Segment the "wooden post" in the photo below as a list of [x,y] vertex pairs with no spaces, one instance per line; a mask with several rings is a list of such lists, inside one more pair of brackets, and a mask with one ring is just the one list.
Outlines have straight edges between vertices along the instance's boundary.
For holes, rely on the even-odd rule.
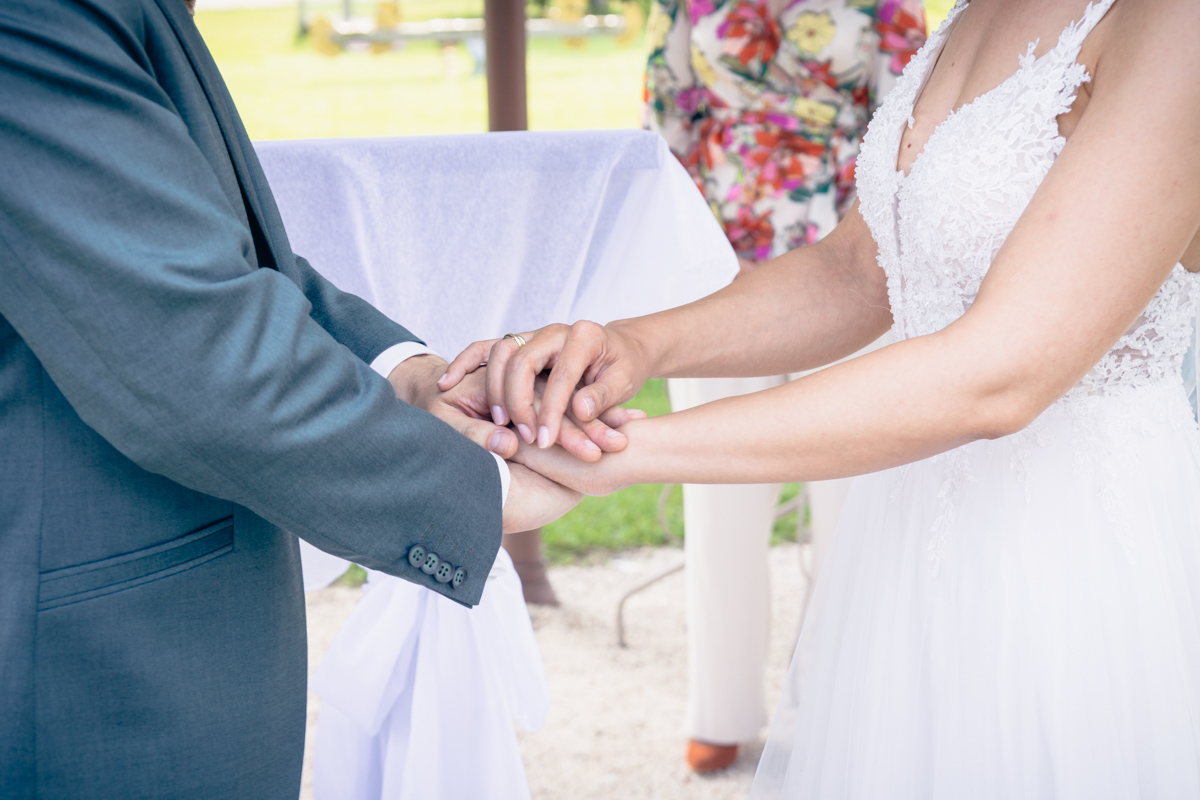
[[489,131],[508,131],[527,130],[525,0],[485,0],[485,36]]

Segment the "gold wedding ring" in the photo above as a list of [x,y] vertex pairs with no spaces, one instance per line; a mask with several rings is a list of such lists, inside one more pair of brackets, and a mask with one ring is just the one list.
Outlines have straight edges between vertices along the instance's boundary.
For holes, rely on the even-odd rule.
[[506,339],[510,339],[516,342],[518,349],[526,345],[526,341],[521,335],[513,333],[506,333],[502,338]]

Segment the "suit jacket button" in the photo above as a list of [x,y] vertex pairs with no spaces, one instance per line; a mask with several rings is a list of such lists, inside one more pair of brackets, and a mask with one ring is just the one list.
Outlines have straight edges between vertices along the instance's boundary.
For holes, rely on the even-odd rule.
[[440,583],[444,584],[449,582],[452,578],[454,568],[448,561],[442,561],[434,574],[435,579]]
[[429,552],[424,563],[421,567],[422,571],[428,575],[432,575],[437,571],[440,561],[439,556],[433,552]]
[[467,576],[467,572],[464,567],[459,567],[454,572],[451,582],[452,587],[456,589],[460,587],[465,581]]
[[407,557],[411,566],[415,568],[421,568],[425,561],[427,553],[426,549],[420,545],[413,545],[410,549]]

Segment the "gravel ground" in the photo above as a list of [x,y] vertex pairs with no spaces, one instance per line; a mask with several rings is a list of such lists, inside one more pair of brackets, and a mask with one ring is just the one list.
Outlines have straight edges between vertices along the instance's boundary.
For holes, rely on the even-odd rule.
[[[686,644],[683,573],[677,573],[631,599],[626,606],[626,650],[615,645],[615,608],[621,594],[644,578],[682,560],[678,549],[656,548],[631,552],[598,565],[551,568],[550,577],[562,601],[561,609],[532,608],[532,618],[546,668],[552,704],[548,720],[540,732],[519,736],[534,800],[641,799],[656,800],[738,798],[747,797],[763,741],[745,745],[733,767],[711,776],[696,776],[685,765]],[[774,619],[767,677],[768,706],[773,708],[790,662],[804,585],[799,563],[802,550],[793,544],[772,548],[770,555]],[[314,669],[360,595],[360,590],[336,586],[308,595],[310,671]],[[309,694],[309,748],[306,753],[302,800],[312,800],[309,771],[317,698]]]

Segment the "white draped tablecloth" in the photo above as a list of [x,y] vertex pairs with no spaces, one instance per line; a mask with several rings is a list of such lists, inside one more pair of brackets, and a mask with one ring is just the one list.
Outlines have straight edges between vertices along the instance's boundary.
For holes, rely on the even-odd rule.
[[[727,285],[737,270],[736,258],[702,196],[658,135],[632,130],[270,142],[255,145],[279,206],[294,250],[340,288],[360,295],[450,359],[473,340],[581,319],[605,322],[687,303]],[[529,793],[512,723],[534,731],[544,722],[549,703],[540,659],[515,572],[502,550],[478,608],[470,611],[429,590],[377,573],[314,676],[310,687],[322,698],[314,774],[316,800],[431,800],[435,798],[527,798]],[[348,564],[302,543],[306,589],[321,588],[342,573]]]

